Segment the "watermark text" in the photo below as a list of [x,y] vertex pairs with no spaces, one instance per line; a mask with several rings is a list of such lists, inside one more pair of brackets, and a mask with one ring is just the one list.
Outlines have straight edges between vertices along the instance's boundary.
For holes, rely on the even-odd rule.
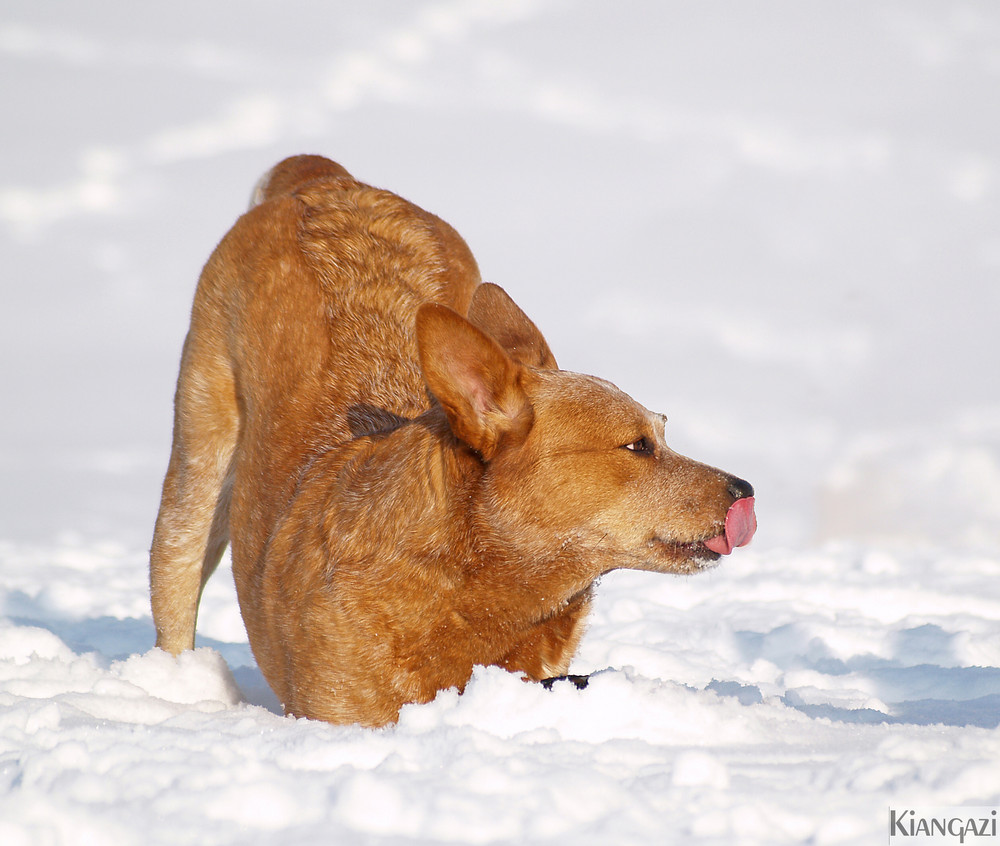
[[937,808],[895,807],[889,809],[889,846],[901,846],[905,844],[972,844],[976,846],[1000,846],[1000,835],[998,831],[998,807],[951,807]]

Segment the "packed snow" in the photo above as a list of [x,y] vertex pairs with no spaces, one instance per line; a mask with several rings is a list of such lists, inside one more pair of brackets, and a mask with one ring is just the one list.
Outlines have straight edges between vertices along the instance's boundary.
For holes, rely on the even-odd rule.
[[[1000,809],[1000,229],[1000,10],[992,2],[589,2],[485,0],[124,4],[6,2],[0,16],[0,98],[5,128],[0,166],[0,397],[0,844],[122,844],[860,844],[888,842],[892,809]],[[226,563],[205,589],[197,650],[175,658],[153,649],[146,557],[169,448],[173,383],[198,270],[268,166],[293,152],[320,152],[446,218],[467,238],[487,279],[502,284],[543,329],[562,367],[604,376],[667,417],[672,446],[754,483],[760,532],[718,568],[691,578],[620,572],[605,576],[573,672],[592,674],[586,690],[561,682],[548,691],[495,668],[478,668],[466,690],[403,709],[398,725],[378,731],[285,718],[251,657]]]

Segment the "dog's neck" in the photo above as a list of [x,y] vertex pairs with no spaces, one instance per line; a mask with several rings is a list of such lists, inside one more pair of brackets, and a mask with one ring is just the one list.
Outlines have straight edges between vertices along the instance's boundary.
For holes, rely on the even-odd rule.
[[[343,535],[365,534],[366,540],[359,548],[384,550],[382,554],[393,557],[386,543],[402,535],[426,539],[421,554],[436,561],[451,575],[456,588],[456,601],[464,605],[463,615],[487,625],[489,620],[515,621],[517,625],[531,624],[556,612],[588,587],[600,573],[578,537],[568,537],[553,546],[549,530],[511,522],[510,516],[498,507],[490,488],[490,467],[473,451],[453,437],[438,409],[434,409],[388,433],[364,437],[335,451],[340,469],[335,483],[355,490],[359,509],[337,520]],[[325,473],[322,460],[313,468]],[[573,571],[576,577],[569,581],[566,573]],[[406,557],[412,557],[415,550],[411,546]],[[393,531],[384,531],[390,521]]]

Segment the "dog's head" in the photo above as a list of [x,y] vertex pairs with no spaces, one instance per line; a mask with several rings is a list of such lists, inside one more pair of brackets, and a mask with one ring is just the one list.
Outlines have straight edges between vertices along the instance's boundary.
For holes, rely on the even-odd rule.
[[502,540],[525,554],[549,558],[558,547],[586,554],[599,572],[625,567],[679,573],[695,572],[749,541],[756,527],[752,486],[736,477],[681,456],[666,446],[663,416],[649,411],[607,381],[556,369],[555,359],[537,328],[498,286],[482,285],[475,294],[468,319],[441,305],[424,305],[417,315],[417,340],[425,382],[441,406],[454,436],[480,456],[484,469],[477,505],[478,521]]

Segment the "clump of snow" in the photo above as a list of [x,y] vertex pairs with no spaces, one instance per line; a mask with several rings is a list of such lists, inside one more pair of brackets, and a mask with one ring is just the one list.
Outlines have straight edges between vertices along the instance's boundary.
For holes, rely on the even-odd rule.
[[214,650],[204,648],[182,653],[175,657],[157,648],[143,655],[134,655],[124,661],[113,664],[111,670],[124,681],[134,685],[148,695],[171,702],[190,705],[205,703],[220,703],[224,705],[234,705],[241,701],[242,695],[224,659]]

